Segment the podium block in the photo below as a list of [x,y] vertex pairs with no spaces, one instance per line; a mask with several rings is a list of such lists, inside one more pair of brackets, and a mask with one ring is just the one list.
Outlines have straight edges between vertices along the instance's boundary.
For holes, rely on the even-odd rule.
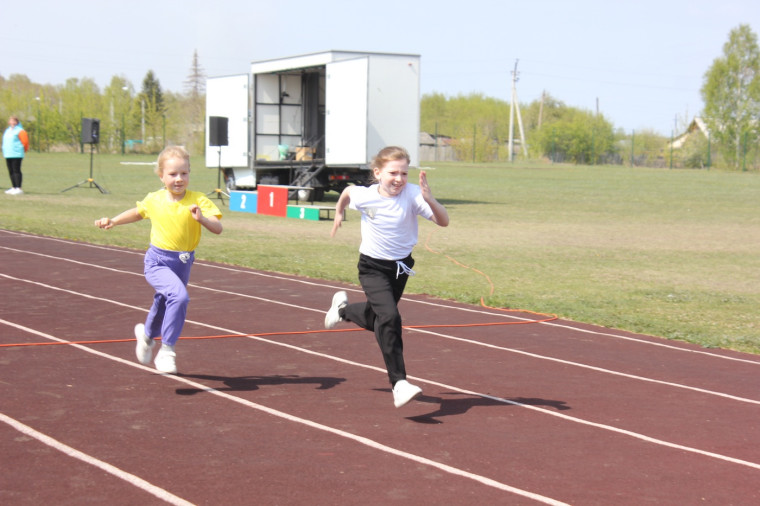
[[320,221],[320,212],[319,208],[312,206],[305,206],[289,205],[287,208],[287,218],[293,218],[307,220]]
[[257,185],[258,192],[257,211],[260,214],[283,217],[287,217],[288,193],[288,189],[284,187]]
[[229,207],[230,211],[245,212],[256,214],[257,212],[257,198],[258,196],[256,192],[242,191],[230,191],[230,198]]

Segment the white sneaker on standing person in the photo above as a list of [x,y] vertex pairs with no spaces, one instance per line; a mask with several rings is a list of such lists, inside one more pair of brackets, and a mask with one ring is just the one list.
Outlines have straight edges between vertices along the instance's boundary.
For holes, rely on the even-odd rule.
[[11,188],[5,191],[5,194],[12,195],[22,195],[22,174],[21,169],[24,156],[29,148],[29,140],[27,132],[24,130],[17,116],[11,115],[8,121],[8,128],[3,132],[2,147],[2,152],[5,159],[11,182]]

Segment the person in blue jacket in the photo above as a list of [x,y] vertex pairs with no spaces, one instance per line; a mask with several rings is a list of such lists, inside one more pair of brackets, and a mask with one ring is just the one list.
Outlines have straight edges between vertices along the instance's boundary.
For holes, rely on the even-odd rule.
[[29,141],[28,136],[19,121],[18,117],[11,115],[8,121],[8,127],[3,134],[2,151],[5,158],[11,181],[11,187],[5,193],[11,195],[18,195],[23,194],[22,187],[22,178],[21,165],[25,154],[29,148]]

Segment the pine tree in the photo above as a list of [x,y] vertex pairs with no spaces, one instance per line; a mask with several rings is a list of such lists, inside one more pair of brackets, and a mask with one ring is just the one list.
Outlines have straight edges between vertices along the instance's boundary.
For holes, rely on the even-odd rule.
[[166,110],[163,95],[159,81],[155,76],[152,70],[149,70],[144,79],[142,85],[142,91],[139,97],[140,104],[141,126],[143,141],[145,144],[144,148],[150,151],[160,150],[166,143],[163,134]]
[[194,51],[192,65],[187,80],[184,82],[185,86],[185,90],[192,99],[196,99],[205,94],[206,75],[203,69],[200,65],[197,50]]

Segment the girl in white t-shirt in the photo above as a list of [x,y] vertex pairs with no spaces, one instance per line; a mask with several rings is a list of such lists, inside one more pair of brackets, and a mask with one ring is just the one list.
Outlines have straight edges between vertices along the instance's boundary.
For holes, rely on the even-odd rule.
[[391,146],[382,149],[372,161],[371,168],[377,182],[369,187],[349,186],[342,193],[337,203],[334,222],[331,232],[333,237],[341,225],[346,207],[361,212],[361,241],[358,267],[359,279],[366,296],[366,302],[348,304],[346,291],[339,291],[334,295],[331,307],[325,318],[325,327],[331,329],[340,321],[351,321],[361,327],[374,332],[384,358],[394,397],[394,405],[398,408],[420,395],[422,390],[407,381],[403,356],[402,321],[397,305],[402,295],[409,275],[414,275],[412,252],[418,237],[417,215],[421,216],[443,227],[449,224],[448,212],[433,196],[424,171],[420,171],[419,186],[408,182],[410,157],[402,147]]

